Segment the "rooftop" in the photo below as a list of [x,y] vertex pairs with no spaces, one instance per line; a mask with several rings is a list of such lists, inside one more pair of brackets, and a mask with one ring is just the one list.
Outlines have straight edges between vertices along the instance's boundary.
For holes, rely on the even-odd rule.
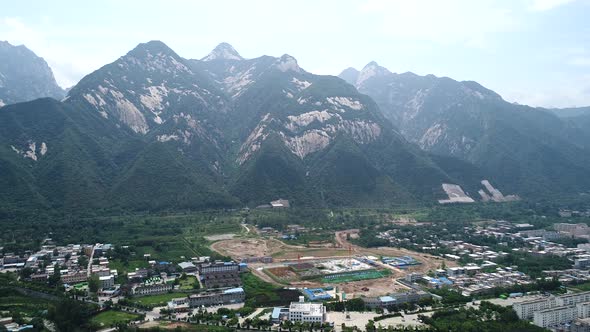
[[324,314],[323,313],[323,304],[319,303],[299,302],[291,302],[289,310],[292,311],[298,311],[305,312],[305,314],[310,315],[316,316]]

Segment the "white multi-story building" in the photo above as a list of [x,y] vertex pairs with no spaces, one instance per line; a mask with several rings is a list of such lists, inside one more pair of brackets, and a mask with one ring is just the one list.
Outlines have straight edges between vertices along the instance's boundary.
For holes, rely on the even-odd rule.
[[563,306],[575,305],[576,303],[590,302],[590,292],[582,292],[580,293],[566,294],[557,297],[558,305]]
[[532,319],[535,325],[545,328],[550,327],[554,327],[562,324],[569,323],[577,319],[581,319],[590,317],[590,292],[580,292],[582,293],[565,294],[557,297],[553,296],[513,304],[513,308],[520,319]]
[[581,319],[590,317],[590,302],[586,302],[584,303],[580,303],[576,305],[577,311],[577,318],[581,318]]
[[577,310],[576,306],[565,306],[561,307],[553,308],[534,312],[533,323],[538,326],[545,328],[549,327],[554,326],[575,320],[577,316]]
[[513,308],[517,314],[520,319],[532,319],[534,315],[534,312],[540,311],[552,308],[552,307],[557,306],[557,301],[555,297],[550,297],[546,298],[537,299],[523,302],[518,302],[513,304]]
[[577,319],[584,319],[590,317],[590,301],[569,306],[560,306],[553,308],[535,312],[533,320],[534,324],[543,328],[554,327],[567,323],[570,323]]
[[299,296],[299,302],[291,302],[289,309],[289,320],[295,322],[323,323],[326,321],[326,310],[323,304],[317,303],[304,302],[304,296]]
[[114,287],[114,277],[113,275],[110,275],[106,276],[100,276],[99,278],[100,284],[100,288],[103,289],[109,289]]

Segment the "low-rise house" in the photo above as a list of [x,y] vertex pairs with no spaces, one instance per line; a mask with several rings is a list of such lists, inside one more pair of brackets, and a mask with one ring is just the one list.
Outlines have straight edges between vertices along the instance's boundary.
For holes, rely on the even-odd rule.
[[173,284],[163,283],[159,283],[155,284],[141,284],[133,286],[131,290],[132,295],[140,296],[147,295],[162,294],[170,292],[173,288]]
[[197,307],[214,305],[227,304],[239,303],[244,302],[245,298],[245,293],[243,288],[239,287],[221,291],[207,292],[190,295],[188,299],[190,307]]
[[191,262],[182,262],[178,264],[182,271],[188,273],[196,272],[197,271],[197,267]]
[[73,284],[81,282],[86,281],[88,277],[86,272],[80,271],[78,272],[74,272],[61,275],[61,279],[62,283],[67,284]]

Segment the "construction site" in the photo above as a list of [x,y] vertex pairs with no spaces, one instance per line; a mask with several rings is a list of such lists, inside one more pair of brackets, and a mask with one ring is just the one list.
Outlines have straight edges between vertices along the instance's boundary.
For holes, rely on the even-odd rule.
[[[349,258],[311,259],[288,261],[258,267],[255,271],[257,275],[263,275],[278,284],[293,286],[298,288],[321,289],[336,287],[350,296],[374,296],[405,287],[395,281],[395,277],[401,276],[392,269],[388,269],[375,262],[369,263],[367,258],[363,257],[347,257]],[[317,295],[307,297],[313,298]]]
[[[347,238],[354,239],[358,234],[358,230],[338,231],[335,235],[336,248],[311,248],[301,245],[291,245],[272,237],[238,238],[216,241],[210,247],[221,254],[232,257],[236,261],[247,262],[252,272],[264,281],[283,287],[312,288],[336,287],[352,296],[376,296],[407,288],[395,280],[413,272],[425,273],[430,270],[438,269],[443,264],[444,258],[402,249],[388,247],[364,248],[350,243]],[[446,266],[454,266],[455,262],[445,261]],[[264,261],[257,259],[264,256]]]
[[310,260],[290,262],[282,262],[283,266],[279,267],[264,269],[265,272],[281,282],[290,282],[303,280],[316,281],[322,283],[335,283],[378,278],[392,274],[388,270],[381,271],[377,270],[376,266],[372,266],[354,258],[344,258],[342,259],[326,259]]

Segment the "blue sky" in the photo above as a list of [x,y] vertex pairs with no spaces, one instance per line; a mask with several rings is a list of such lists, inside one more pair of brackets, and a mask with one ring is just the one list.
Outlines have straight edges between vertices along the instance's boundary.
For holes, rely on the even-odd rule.
[[73,85],[83,76],[116,59],[141,42],[158,39],[166,43],[180,55],[187,58],[202,58],[221,41],[229,42],[245,57],[256,57],[264,54],[278,56],[287,53],[297,58],[300,66],[313,73],[337,75],[342,69],[352,66],[360,69],[367,63],[373,60],[395,72],[411,71],[421,75],[432,74],[463,80],[474,80],[499,93],[507,100],[535,106],[562,107],[590,105],[590,0],[406,0],[366,0],[230,1],[222,0],[198,1],[180,0],[158,1],[113,1],[44,1],[20,0],[3,3],[0,15],[0,39],[15,44],[24,44],[46,60],[53,69],[59,83],[65,87]]

